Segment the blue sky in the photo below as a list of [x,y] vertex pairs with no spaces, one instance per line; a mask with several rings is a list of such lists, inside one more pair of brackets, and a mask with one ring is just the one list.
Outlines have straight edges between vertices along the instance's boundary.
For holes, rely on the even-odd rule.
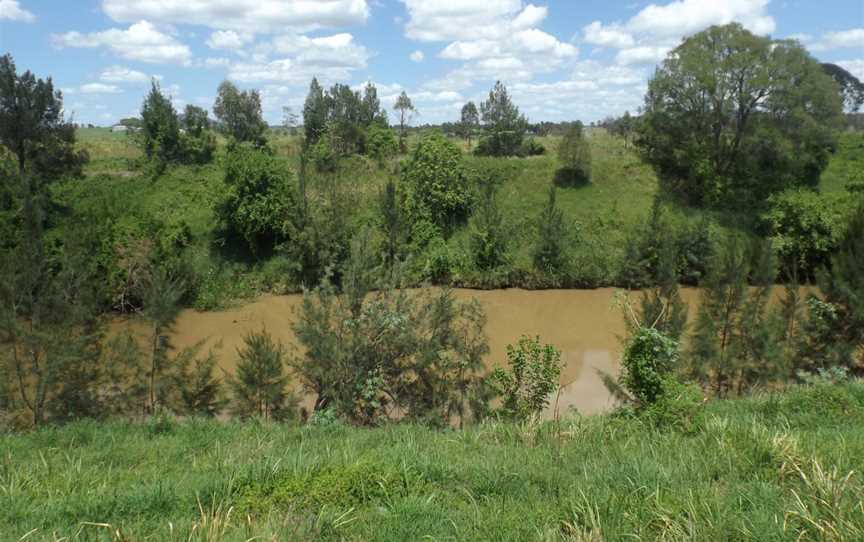
[[325,84],[375,82],[387,107],[403,89],[412,97],[420,113],[415,122],[455,121],[465,100],[481,101],[496,79],[504,80],[521,109],[532,120],[595,120],[638,108],[655,64],[683,38],[710,25],[737,21],[758,34],[800,39],[819,60],[839,63],[864,81],[864,0],[677,0],[673,1],[531,0],[0,0],[0,53],[11,52],[20,70],[30,69],[40,76],[53,76],[55,85],[63,89],[66,109],[79,122],[107,125],[137,113],[151,77],[157,77],[179,109],[188,103],[211,107],[218,83],[227,77],[243,87],[262,91],[265,116],[270,123],[280,123],[283,105],[299,111],[313,74]]

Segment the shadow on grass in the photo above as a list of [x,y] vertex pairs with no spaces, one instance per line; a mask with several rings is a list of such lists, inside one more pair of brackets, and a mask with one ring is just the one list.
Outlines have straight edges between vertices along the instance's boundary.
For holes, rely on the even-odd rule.
[[588,186],[591,184],[590,178],[584,171],[568,168],[559,168],[555,173],[553,181],[556,186],[563,188],[580,188]]

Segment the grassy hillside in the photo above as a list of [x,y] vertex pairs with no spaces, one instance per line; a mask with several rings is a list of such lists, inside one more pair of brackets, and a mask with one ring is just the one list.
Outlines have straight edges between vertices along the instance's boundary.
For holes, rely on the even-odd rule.
[[638,420],[611,416],[567,417],[560,423],[515,425],[491,424],[456,432],[401,425],[370,430],[323,424],[298,427],[261,423],[175,422],[159,418],[142,425],[78,423],[25,434],[0,436],[0,531],[4,540],[182,540],[591,540],[864,540],[864,382],[834,386],[823,385],[706,404],[703,423],[688,433],[655,429]]

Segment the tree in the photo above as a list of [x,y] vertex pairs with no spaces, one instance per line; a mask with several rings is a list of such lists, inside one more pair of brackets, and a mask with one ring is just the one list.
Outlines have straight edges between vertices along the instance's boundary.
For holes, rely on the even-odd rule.
[[400,127],[399,138],[401,152],[406,152],[406,122],[409,121],[412,115],[416,114],[416,110],[412,102],[405,91],[402,91],[400,95],[397,99],[394,105],[394,110],[399,112]]
[[829,63],[822,63],[821,66],[825,72],[831,77],[839,87],[840,96],[845,110],[852,112],[858,112],[862,105],[864,105],[864,84],[856,77],[845,69],[835,64]]
[[232,411],[236,416],[247,417],[258,416],[265,419],[289,419],[293,417],[294,400],[287,388],[290,382],[285,372],[285,348],[264,329],[260,332],[251,332],[244,337],[244,346],[237,350],[239,359],[234,377],[228,380],[233,393]]
[[317,78],[313,78],[303,107],[303,116],[305,140],[305,144],[307,147],[315,144],[326,131],[327,119],[327,105],[325,101],[323,89],[318,82]]
[[239,236],[254,255],[265,254],[273,250],[277,244],[289,238],[292,224],[291,219],[297,206],[297,197],[291,174],[271,154],[246,146],[239,146],[229,152],[226,160],[225,173],[226,194],[217,205],[216,213],[228,233]]
[[178,116],[169,98],[162,94],[159,84],[154,78],[152,82],[151,89],[143,103],[141,111],[142,128],[139,137],[144,154],[147,158],[155,161],[160,172],[170,162],[179,158],[182,154],[181,147]]
[[507,264],[509,256],[508,252],[509,236],[504,223],[504,216],[497,204],[495,185],[487,180],[484,185],[478,207],[473,216],[470,237],[471,254],[478,269],[485,271],[491,271],[499,268]]
[[363,125],[368,127],[377,122],[384,125],[386,128],[387,123],[386,114],[381,108],[377,93],[377,88],[370,82],[368,82],[364,88],[361,104],[361,116],[360,120]]
[[390,178],[379,198],[379,213],[381,228],[385,236],[384,245],[384,257],[385,263],[392,274],[398,261],[400,253],[400,248],[404,243],[406,234],[403,214],[397,194],[396,183]]
[[195,164],[204,164],[211,161],[216,148],[215,138],[210,132],[210,122],[207,111],[200,107],[189,104],[185,108],[182,122],[183,130],[180,134],[181,159],[187,162]]
[[80,174],[82,165],[87,161],[87,153],[75,151],[75,129],[73,124],[65,121],[63,115],[62,92],[55,91],[50,76],[47,80],[37,79],[29,70],[19,75],[11,55],[0,56],[0,143],[13,154],[17,162],[19,179],[22,183],[29,166],[33,175],[30,182],[35,183],[69,173]]
[[541,414],[548,404],[551,395],[558,387],[562,365],[559,351],[552,345],[548,344],[541,346],[539,337],[531,338],[527,336],[521,336],[516,346],[507,345],[507,369],[499,367],[493,371],[491,378],[497,392],[502,398],[502,411],[507,418],[522,420]]
[[414,225],[423,220],[428,221],[444,235],[448,235],[455,225],[463,221],[467,216],[472,200],[462,154],[456,145],[437,132],[432,132],[421,139],[402,168],[402,177],[405,188],[405,208],[409,222]]
[[176,366],[175,386],[179,392],[179,403],[176,408],[183,413],[197,416],[212,417],[218,415],[222,410],[227,402],[223,393],[223,383],[215,374],[218,362],[218,358],[212,350],[204,356],[199,355],[200,350],[204,341],[180,352],[174,362]]
[[204,132],[210,128],[210,122],[207,111],[200,107],[188,103],[184,111],[182,125],[187,134],[194,137],[200,137]]
[[666,191],[693,205],[733,205],[737,208],[759,206],[767,196],[792,186],[817,184],[821,172],[826,166],[833,139],[832,128],[838,124],[841,107],[836,87],[815,60],[796,41],[771,39],[755,36],[736,23],[714,26],[687,39],[668,55],[649,83],[637,142],[645,159],[657,170]]
[[366,137],[366,148],[367,154],[378,162],[379,166],[383,166],[386,162],[397,154],[398,150],[398,144],[395,136],[392,130],[388,127],[375,123],[369,127]]
[[373,425],[395,416],[445,426],[457,417],[461,421],[469,415],[482,415],[487,394],[484,384],[483,356],[489,351],[484,333],[485,317],[478,303],[458,303],[450,290],[412,291],[401,287],[398,275],[386,281],[375,271],[367,234],[360,233],[352,242],[350,256],[342,271],[341,294],[327,278],[315,290],[306,293],[294,330],[304,353],[293,361],[294,368],[306,388],[317,395],[315,410],[331,409],[339,416],[356,424]]
[[570,237],[563,213],[556,205],[556,188],[552,185],[549,190],[549,197],[546,205],[537,220],[537,236],[532,253],[532,257],[535,269],[550,276],[557,276],[566,271],[569,264],[568,246]]
[[260,95],[257,90],[241,91],[232,83],[224,80],[218,87],[216,100],[213,109],[214,113],[221,123],[221,131],[238,142],[249,142],[260,147],[266,143],[265,132],[268,126],[262,117],[262,112]]
[[480,119],[478,110],[476,106],[473,102],[470,101],[464,105],[461,111],[461,117],[459,129],[462,135],[467,141],[470,149],[472,135],[479,126]]
[[520,113],[518,107],[513,104],[506,87],[498,80],[485,101],[481,102],[480,108],[484,129],[484,136],[475,152],[482,155],[497,156],[513,156],[519,153],[528,125],[527,121]]
[[591,178],[591,157],[590,144],[584,136],[582,122],[576,121],[569,128],[560,142],[558,148],[558,156],[561,168],[556,174],[556,183],[564,185],[577,185],[590,182]]

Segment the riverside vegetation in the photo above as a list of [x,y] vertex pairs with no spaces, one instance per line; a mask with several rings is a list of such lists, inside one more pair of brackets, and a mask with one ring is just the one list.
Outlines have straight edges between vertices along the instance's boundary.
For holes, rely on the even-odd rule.
[[[5,429],[35,431],[4,434],[0,497],[9,502],[0,519],[16,537],[243,539],[254,537],[397,539],[421,537],[588,540],[642,538],[854,540],[861,537],[861,373],[864,368],[864,270],[864,136],[843,129],[851,75],[818,65],[797,42],[760,39],[733,23],[685,39],[650,81],[643,111],[591,127],[576,123],[530,125],[499,81],[481,104],[466,103],[459,126],[409,128],[415,107],[405,92],[396,103],[399,130],[392,130],[375,88],[311,83],[299,128],[288,110],[284,128],[264,124],[258,92],[220,84],[212,122],[205,110],[190,105],[179,115],[154,80],[129,137],[69,125],[52,82],[18,71],[10,56],[0,58],[0,232],[0,416]],[[562,354],[541,337],[516,336],[496,371],[487,371],[486,316],[478,302],[456,299],[450,287],[598,287],[642,288],[641,299],[619,299],[629,332],[622,342],[620,374],[603,375],[620,406],[610,414],[586,418],[556,412],[553,421],[539,422],[558,390]],[[214,311],[260,293],[298,292],[304,297],[292,329],[301,348],[289,351],[265,328],[247,334],[234,373],[218,373],[218,354],[201,344],[174,349],[170,333],[183,306]],[[106,315],[131,314],[147,329],[143,336],[107,333]],[[695,320],[689,323],[680,285],[701,287]],[[298,390],[316,398],[310,410],[298,409]],[[736,93],[725,92],[735,77],[753,84]],[[172,474],[154,472],[173,453]],[[735,54],[705,55],[719,42]],[[776,282],[786,285],[778,303],[770,300]],[[693,105],[714,92],[713,108]],[[230,413],[234,422],[205,420]],[[817,285],[805,298],[800,285]]]

